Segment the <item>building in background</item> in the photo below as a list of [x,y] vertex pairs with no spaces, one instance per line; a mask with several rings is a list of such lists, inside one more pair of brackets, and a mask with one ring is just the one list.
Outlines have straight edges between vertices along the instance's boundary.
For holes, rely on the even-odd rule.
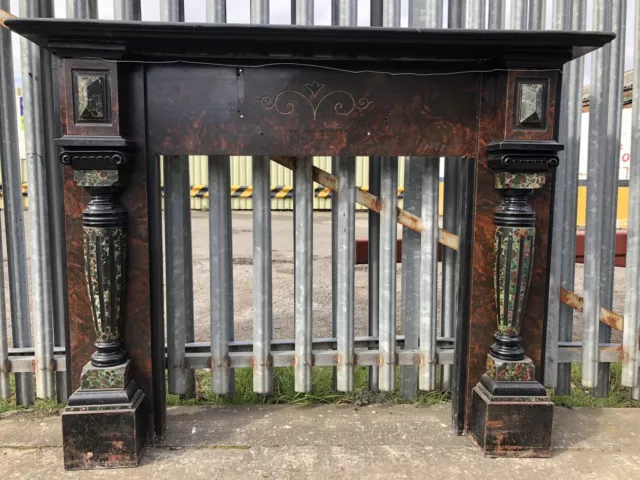
[[[629,180],[630,149],[631,145],[632,103],[633,79],[633,69],[624,73],[624,84],[622,122],[620,153],[620,161],[619,180]],[[583,109],[579,175],[581,180],[586,179],[587,173],[589,113],[590,91],[591,85],[586,85],[583,90]]]

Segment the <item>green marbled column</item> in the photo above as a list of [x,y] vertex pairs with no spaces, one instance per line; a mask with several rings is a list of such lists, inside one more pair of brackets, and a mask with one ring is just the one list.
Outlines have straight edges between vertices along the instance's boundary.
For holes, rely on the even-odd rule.
[[85,271],[94,324],[96,332],[96,344],[120,342],[122,321],[122,306],[126,282],[124,273],[126,264],[126,235],[124,227],[85,227],[83,229],[83,239],[85,258]]
[[124,296],[126,285],[126,259],[127,255],[126,212],[117,199],[117,195],[124,185],[123,172],[113,168],[91,170],[74,170],[74,179],[76,183],[89,191],[91,198],[83,214],[83,242],[85,262],[85,272],[94,326],[96,334],[96,351],[91,358],[92,365],[96,367],[110,367],[123,364],[126,360],[126,355],[122,347],[122,317]]
[[495,174],[495,187],[503,194],[503,200],[496,210],[494,218],[495,224],[495,252],[494,285],[497,319],[496,343],[491,347],[491,354],[500,360],[518,361],[524,359],[524,350],[520,343],[520,332],[531,279],[536,231],[535,226],[535,214],[528,201],[533,191],[542,187],[546,179],[546,173],[500,172]]

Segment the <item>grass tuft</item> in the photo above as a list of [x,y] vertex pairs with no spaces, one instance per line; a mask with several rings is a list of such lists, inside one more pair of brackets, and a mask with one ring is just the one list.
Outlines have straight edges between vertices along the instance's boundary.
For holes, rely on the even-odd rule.
[[187,398],[177,395],[168,394],[168,405],[172,406],[183,405],[226,405],[249,404],[283,404],[306,405],[333,404],[351,404],[358,406],[383,403],[429,405],[444,403],[450,400],[450,392],[421,392],[416,400],[409,399],[400,394],[397,390],[393,392],[369,392],[368,387],[368,367],[356,367],[354,373],[354,392],[350,393],[336,392],[332,386],[332,369],[328,367],[313,368],[313,391],[308,393],[295,393],[295,380],[293,368],[274,368],[274,392],[269,397],[252,392],[252,370],[247,368],[235,370],[235,391],[233,395],[223,397],[211,393],[211,383],[210,372],[205,370],[196,371],[196,382],[197,386],[195,398]]
[[630,396],[630,389],[621,385],[621,363],[612,363],[610,370],[610,388],[608,397],[598,398],[593,397],[591,389],[582,387],[581,382],[581,364],[572,364],[571,377],[571,394],[565,396],[555,395],[553,391],[550,391],[551,398],[557,406],[562,406],[570,408],[577,407],[581,407],[602,408],[606,407],[613,408],[640,408],[640,401],[631,399]]
[[[450,401],[451,397],[450,391],[420,392],[416,399],[407,399],[397,389],[393,392],[369,392],[368,387],[368,367],[355,367],[354,392],[350,393],[335,392],[332,385],[332,369],[329,367],[313,368],[313,391],[308,393],[297,393],[294,388],[295,382],[293,368],[274,368],[274,393],[267,396],[252,392],[252,370],[248,368],[235,370],[235,391],[232,395],[223,397],[211,393],[211,379],[209,370],[196,370],[196,396],[192,398],[168,394],[168,406],[203,405],[256,405],[279,404],[301,405],[350,404],[356,407],[374,404],[413,404],[418,406],[440,404]],[[575,363],[572,367],[571,395],[559,396],[549,389],[549,394],[556,405],[569,408],[578,407],[640,408],[640,401],[630,399],[630,389],[621,386],[621,364],[611,364],[611,384],[609,396],[605,398],[594,398],[591,391],[581,386],[581,366]],[[39,415],[55,415],[65,406],[52,399],[37,399],[34,405],[26,407],[15,405],[15,386],[11,375],[11,398],[0,401],[0,414],[13,411],[35,412]],[[399,385],[399,369],[397,371],[395,384]]]

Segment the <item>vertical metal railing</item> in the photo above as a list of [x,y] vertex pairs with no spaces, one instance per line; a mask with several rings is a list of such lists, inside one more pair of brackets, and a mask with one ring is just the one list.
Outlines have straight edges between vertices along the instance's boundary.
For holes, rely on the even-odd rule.
[[[560,302],[560,291],[563,274],[563,250],[562,245],[570,239],[564,237],[564,223],[567,212],[565,206],[565,193],[571,186],[566,184],[568,177],[572,172],[570,162],[580,160],[571,156],[568,143],[564,152],[559,153],[560,162],[556,170],[553,224],[551,235],[551,260],[549,264],[549,287],[547,315],[547,342],[545,350],[545,358],[544,381],[547,386],[556,387],[559,368],[557,363],[558,355],[561,310],[563,306]],[[575,121],[576,113],[569,90],[572,82],[572,63],[564,67],[563,76],[563,94],[560,112],[559,139],[561,143],[567,143],[569,136],[569,131]],[[570,0],[556,0],[553,5],[553,12],[552,29],[557,30],[570,30],[569,4]],[[569,234],[575,238],[575,223],[573,232]],[[574,269],[576,263],[572,263],[569,267]],[[575,193],[577,185],[573,182]]]
[[[41,398],[51,398],[55,395],[54,352],[54,331],[53,327],[50,248],[47,236],[48,232],[48,210],[47,185],[45,165],[47,158],[43,105],[44,101],[43,88],[40,78],[42,72],[41,55],[41,47],[21,37],[21,51],[23,98],[25,118],[25,138],[29,195],[30,244],[35,340],[36,395]],[[20,4],[20,15],[24,17],[39,17],[39,10],[37,2],[22,0]]]
[[67,18],[86,19],[97,19],[98,15],[97,0],[66,0],[66,14]]
[[[163,156],[165,203],[164,201],[166,258],[166,299],[168,378],[168,388],[170,393],[191,396],[195,395],[195,380],[194,371],[185,368],[186,344],[194,341],[194,307],[190,200],[189,159],[185,156]],[[184,0],[160,0],[160,20],[172,22],[184,22]]]
[[[10,379],[9,356],[7,334],[7,323],[5,301],[6,301],[4,283],[4,257],[3,253],[2,242],[0,242],[0,329],[0,399],[7,400],[10,396]],[[0,129],[0,144],[3,140],[2,131]],[[0,108],[3,106],[0,102]]]
[[528,25],[528,30],[545,30],[546,13],[547,9],[546,4],[546,0],[529,0]]
[[312,349],[313,332],[312,328],[313,250],[313,157],[298,158],[294,178],[294,210],[295,214],[294,227],[294,311],[295,333],[295,392],[310,392],[312,387],[312,366],[313,362]]
[[[332,336],[338,336],[338,297],[339,293],[338,276],[338,228],[338,207],[340,200],[340,192],[332,192],[331,205],[332,265],[331,273],[332,281]],[[358,5],[356,0],[331,0],[331,22],[333,26],[357,26],[357,7]],[[338,177],[338,157],[332,157],[331,162],[331,173]],[[338,384],[339,368],[334,368],[333,377],[333,385],[334,389],[340,389]]]
[[506,15],[505,0],[489,0],[489,9],[488,28],[493,30],[504,29],[505,27],[505,17]]
[[[419,349],[420,327],[420,234],[404,226],[402,233],[402,246],[401,311],[401,330],[405,337],[405,348]],[[404,190],[403,207],[406,211],[419,216],[421,207],[421,183],[425,162],[425,158],[405,157],[404,170]],[[417,369],[410,366],[400,368],[400,393],[407,398],[416,398],[418,387]],[[427,6],[426,2],[418,0],[409,0],[408,27],[413,28],[426,27]]]
[[397,226],[396,215],[397,205],[398,161],[397,157],[380,157],[381,170],[380,197],[382,201],[382,209],[380,216],[379,298],[379,390],[384,391],[393,391],[395,387],[396,329],[396,268]]
[[[405,330],[405,337],[410,324],[419,339],[420,364],[417,381],[413,376],[414,385],[405,394],[410,397],[415,397],[415,382],[420,390],[434,390],[436,383],[436,362],[437,314],[438,222],[439,170],[441,159],[437,158],[411,158],[408,171],[415,170],[417,177],[414,181],[414,211],[423,218],[424,228],[421,234],[410,231],[407,259],[416,258],[417,262],[412,267],[415,283],[409,284],[409,275],[403,285],[403,296],[407,298],[406,302],[405,319],[407,323]],[[443,28],[443,0],[432,0],[428,2],[409,2],[409,27]],[[403,235],[403,254],[406,248]],[[406,269],[403,255],[403,271]],[[405,186],[407,194],[412,193]],[[408,387],[405,379],[404,386]]]
[[296,169],[294,173],[294,209],[295,213],[294,228],[295,249],[294,274],[294,312],[295,334],[295,392],[311,392],[311,370],[313,363],[313,257],[313,157],[298,158]]
[[[270,181],[270,157],[258,156],[252,158],[252,179],[254,187],[253,200],[253,273],[254,277],[253,348],[253,388],[256,393],[267,394],[271,393],[273,388],[273,372],[270,349],[270,343],[273,335],[272,316],[272,267],[271,263],[272,251],[271,216]],[[252,24],[269,24],[269,0],[250,0],[250,16]]]
[[[297,160],[296,169],[294,173],[294,311],[295,358],[295,392],[309,392],[312,388],[312,374],[313,356],[312,352],[313,330],[313,192],[313,157],[304,157]],[[292,23],[300,25],[313,25],[314,4],[312,0],[300,0],[292,2]]]
[[396,28],[401,27],[401,2],[398,0],[383,0],[382,5],[382,20],[381,25],[374,25],[373,21],[370,25],[375,26],[391,27]]
[[[613,292],[615,265],[616,219],[618,192],[619,167],[620,163],[619,158],[621,132],[624,66],[624,55],[626,27],[627,0],[610,1],[607,24],[607,29],[616,32],[616,39],[607,47],[609,59],[608,70],[608,87],[606,91],[606,128],[600,134],[606,138],[604,156],[601,160],[604,175],[600,180],[603,184],[602,239],[600,277],[601,293],[600,306],[610,310],[613,308]],[[610,380],[610,363],[600,363],[598,371],[598,384],[593,393],[595,397],[608,397]],[[609,343],[611,339],[611,326],[600,325],[599,343]]]
[[255,393],[267,394],[271,393],[273,388],[273,373],[270,350],[270,344],[272,337],[272,253],[270,183],[270,161],[268,157],[258,156],[252,158],[253,198],[253,296],[254,300],[253,323],[253,389]]
[[[457,252],[444,247],[442,259],[442,298],[440,335],[444,337],[454,337],[456,319],[455,314],[455,302],[458,283],[456,271]],[[460,158],[446,158],[444,168],[444,189],[443,228],[451,233],[458,234],[457,228],[459,208],[458,201],[460,194]],[[449,0],[448,9],[448,28],[465,28],[466,22],[466,3],[462,0]],[[440,370],[440,382],[441,390],[446,391],[452,387],[452,365],[443,365]]]
[[486,0],[468,0],[467,5],[467,28],[472,29],[486,29]]
[[528,0],[512,0],[510,7],[510,24],[509,28],[519,30],[526,30],[528,23],[527,24],[528,12]]
[[[44,308],[50,308],[53,316],[54,347],[65,347],[66,341],[66,325],[68,321],[68,306],[66,264],[66,246],[64,218],[63,181],[63,171],[58,160],[57,150],[55,140],[59,135],[54,105],[55,93],[53,78],[54,73],[51,54],[45,50],[41,48],[41,72],[44,144],[46,157],[45,165],[45,178],[47,189],[48,221],[45,227],[48,231],[51,277],[51,305]],[[68,394],[67,372],[55,372],[55,391],[58,402],[66,402]],[[39,16],[54,18],[53,0],[39,0]]]
[[[587,188],[587,218],[585,238],[585,255],[584,278],[584,296],[582,366],[582,384],[586,387],[597,387],[599,380],[598,370],[601,293],[602,244],[603,234],[602,230],[604,202],[604,192],[602,179],[606,177],[605,167],[606,143],[600,135],[607,130],[607,113],[605,96],[609,85],[609,73],[607,66],[610,60],[610,48],[606,46],[592,53],[591,86],[590,98]],[[607,31],[608,2],[604,0],[593,0],[593,30]]]
[[[375,337],[379,335],[379,289],[380,225],[380,215],[376,212],[370,210],[368,214],[368,316],[368,334]],[[370,9],[370,25],[376,27],[389,26],[400,26],[399,17],[399,0],[371,0]],[[380,195],[380,184],[381,158],[374,156],[369,158],[369,191],[375,195]],[[378,366],[369,366],[368,387],[370,391],[379,391]],[[397,18],[397,25],[395,23]]]
[[420,350],[419,389],[429,391],[436,389],[436,366],[437,362],[436,349],[437,292],[438,238],[438,203],[439,181],[439,158],[427,158],[425,162],[422,178],[421,218],[424,226],[421,238],[420,250],[421,255],[420,266]]
[[626,273],[626,294],[623,339],[622,386],[633,387],[631,395],[635,400],[640,400],[640,386],[638,382],[638,357],[640,304],[639,300],[640,288],[640,87],[640,23],[640,0],[635,0],[634,32],[634,55],[632,128],[629,191],[629,214],[627,244]]
[[[7,331],[7,323],[5,302],[6,300],[4,284],[4,257],[2,243],[0,240],[0,399],[7,400],[10,396],[10,370]],[[3,133],[0,128],[0,145],[3,141]],[[2,104],[0,101],[0,108],[2,108]],[[1,237],[1,229],[0,231],[0,239]]]
[[[560,140],[565,146],[556,174],[550,271],[550,276],[547,324],[547,341],[545,357],[544,381],[546,386],[555,388],[556,395],[569,395],[571,387],[571,363],[558,363],[558,341],[568,342],[573,340],[573,311],[570,307],[559,302],[559,289],[563,288],[569,291],[574,289],[575,270],[578,185],[582,123],[583,79],[584,81],[584,57],[565,65],[563,77],[563,103],[561,107]],[[553,29],[586,30],[587,4],[581,0],[558,0],[553,5]]]
[[[369,216],[369,335],[379,336],[380,367],[370,367],[369,385],[371,390],[391,391],[395,389],[396,327],[396,284],[397,228],[396,219],[398,172],[398,157],[371,157],[369,165],[370,192],[381,197],[383,206],[380,214],[370,211]],[[400,27],[401,13],[401,2],[397,0],[386,0],[381,2],[372,2],[371,26]],[[406,375],[416,378],[416,368],[400,368],[402,386]],[[380,12],[374,17],[374,6]],[[417,338],[409,340],[417,342]]]
[[[567,89],[564,94],[567,99],[567,112],[568,116],[564,155],[564,198],[562,207],[564,210],[562,226],[557,227],[562,229],[561,274],[561,287],[573,292],[575,281],[576,233],[580,150],[582,130],[583,81],[584,77],[584,56],[568,64]],[[569,29],[579,31],[586,30],[587,12],[587,4],[581,0],[571,0],[568,7],[569,17]],[[561,305],[559,313],[559,341],[571,341],[573,337],[573,310],[565,305]],[[555,393],[562,394],[569,394],[571,386],[571,363],[558,364],[558,379]]]
[[340,194],[337,201],[336,238],[336,248],[332,253],[336,260],[335,280],[336,284],[336,312],[337,352],[336,387],[338,391],[351,392],[354,386],[354,307],[355,275],[354,267],[355,261],[355,157],[337,157],[337,170],[338,186]]
[[221,395],[225,395],[233,392],[233,371],[229,366],[229,341],[234,339],[234,317],[232,242],[231,229],[232,219],[231,215],[230,186],[230,162],[228,156],[210,156],[208,160],[209,190],[210,277],[210,320],[212,392]]
[[[0,103],[0,118],[1,136],[0,152],[2,171],[4,211],[7,249],[8,276],[12,330],[12,344],[14,348],[31,347],[31,330],[29,310],[29,295],[27,275],[27,262],[25,232],[21,188],[21,173],[15,95],[11,32],[5,29],[0,29]],[[16,405],[27,405],[34,402],[33,373],[15,373]],[[0,0],[0,8],[8,11],[10,6],[9,0]],[[7,332],[4,328],[0,334],[6,340]]]
[[[234,340],[234,302],[233,277],[232,232],[231,201],[229,193],[231,188],[230,156],[208,156],[209,197],[210,272],[210,320],[212,393],[226,395],[234,392],[234,373],[229,364],[229,341]],[[207,1],[207,21],[213,23],[226,23],[226,0],[221,0]]]
[[314,24],[314,0],[291,0],[292,25],[305,25],[309,26]]
[[185,368],[186,344],[193,341],[194,321],[192,250],[189,192],[189,171],[188,158],[181,156],[164,156],[163,161],[165,183],[164,188],[165,200],[164,204],[166,259],[166,307],[167,329],[168,377],[169,392],[173,394],[189,395],[194,390],[193,373]]
[[141,21],[141,0],[114,0],[114,18],[118,20]]

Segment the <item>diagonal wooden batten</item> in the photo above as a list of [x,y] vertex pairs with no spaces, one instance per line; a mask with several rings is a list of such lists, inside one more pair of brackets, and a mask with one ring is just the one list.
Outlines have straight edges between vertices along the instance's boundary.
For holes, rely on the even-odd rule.
[[[382,209],[382,202],[380,198],[368,192],[356,187],[355,197],[356,203],[379,213]],[[423,223],[421,218],[402,209],[397,206],[397,222],[420,234],[423,230]],[[338,181],[336,177],[320,168],[313,166],[313,180],[317,183],[333,191],[338,191]],[[439,230],[439,243],[453,250],[458,251],[459,245],[459,237],[456,235],[441,228]],[[291,170],[296,170],[296,157],[270,156],[271,160]]]
[[[600,322],[610,327],[619,331],[623,331],[624,323],[624,317],[600,306]],[[564,304],[577,311],[583,312],[584,306],[584,298],[563,288],[560,288],[559,302]]]
[[4,10],[0,9],[0,27],[8,28],[5,24],[4,22],[6,19],[17,18],[17,17],[8,12]]

